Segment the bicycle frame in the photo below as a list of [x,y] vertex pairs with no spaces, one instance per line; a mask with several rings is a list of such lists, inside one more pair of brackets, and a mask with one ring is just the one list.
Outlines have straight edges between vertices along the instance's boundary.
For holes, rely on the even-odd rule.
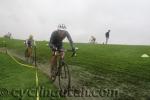
[[[55,82],[57,75],[59,78],[59,86],[62,91],[62,85],[63,83],[61,82],[65,82],[64,80],[67,79],[67,83],[66,83],[67,85],[67,89],[69,89],[70,88],[71,78],[68,65],[67,64],[63,59],[62,60],[60,56],[62,55],[60,54],[61,52],[57,50],[55,51],[54,52],[54,56],[58,56],[56,58],[57,62],[56,71],[55,72],[51,72],[55,74],[54,77],[50,77],[54,79],[52,79],[54,83],[54,80]],[[67,51],[72,52],[73,52],[72,56],[70,57],[73,57],[76,53],[71,50],[66,50],[63,52],[69,52]],[[63,75],[64,75],[64,79],[63,80]],[[57,58],[58,57],[60,58]]]

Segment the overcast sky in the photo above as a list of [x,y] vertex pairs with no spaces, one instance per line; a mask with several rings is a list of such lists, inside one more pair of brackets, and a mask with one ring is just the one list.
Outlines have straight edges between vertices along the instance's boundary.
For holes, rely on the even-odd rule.
[[66,25],[68,30],[72,37],[75,42],[88,42],[90,36],[92,35],[96,37],[98,42],[101,43],[105,41],[105,32],[109,29],[111,29],[110,38],[110,43],[131,44],[150,44],[150,0],[0,0],[0,36],[4,35],[5,33],[9,32],[13,33],[14,38],[26,39],[29,34],[33,34],[36,40],[48,40],[51,34],[57,27],[57,25],[62,23]]

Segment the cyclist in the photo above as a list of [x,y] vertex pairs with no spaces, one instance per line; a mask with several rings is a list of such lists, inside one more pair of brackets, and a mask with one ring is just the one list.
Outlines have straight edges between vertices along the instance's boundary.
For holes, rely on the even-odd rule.
[[95,44],[96,40],[97,39],[93,36],[91,36],[90,43],[91,43]]
[[[36,46],[35,42],[32,35],[28,36],[30,37],[25,41],[26,48],[25,52],[25,56],[28,62],[29,58],[32,58],[33,45],[34,46]],[[30,60],[31,63],[31,59]]]
[[62,60],[63,62],[65,54],[64,51],[63,45],[63,41],[67,36],[68,41],[69,40],[71,47],[73,51],[75,50],[72,39],[69,33],[68,32],[67,30],[66,32],[66,26],[64,24],[60,24],[59,26],[58,24],[57,30],[56,30],[53,32],[52,32],[49,43],[49,47],[51,48],[52,52],[52,57],[50,62],[51,64],[51,70],[52,72],[53,68],[57,66],[57,56],[55,56],[55,51],[57,50],[59,53]]
[[109,30],[105,33],[106,41],[106,45],[108,42],[110,30]]

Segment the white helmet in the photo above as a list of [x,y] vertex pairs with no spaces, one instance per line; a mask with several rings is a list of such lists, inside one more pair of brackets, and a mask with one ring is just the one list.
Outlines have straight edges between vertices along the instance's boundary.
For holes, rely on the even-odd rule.
[[59,24],[57,28],[59,30],[66,30],[67,29],[65,25],[63,24]]

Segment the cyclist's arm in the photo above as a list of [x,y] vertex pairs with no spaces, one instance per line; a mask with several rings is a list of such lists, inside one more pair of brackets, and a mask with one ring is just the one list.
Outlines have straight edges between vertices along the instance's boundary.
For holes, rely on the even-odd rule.
[[28,40],[25,40],[25,46],[28,47]]
[[36,43],[34,39],[33,42],[33,46],[36,46]]
[[69,33],[67,32],[66,34],[69,41],[72,48],[73,49],[74,49],[74,45],[71,37]]
[[54,31],[51,35],[49,43],[49,47],[52,48],[53,48],[54,45],[52,43],[54,36]]

